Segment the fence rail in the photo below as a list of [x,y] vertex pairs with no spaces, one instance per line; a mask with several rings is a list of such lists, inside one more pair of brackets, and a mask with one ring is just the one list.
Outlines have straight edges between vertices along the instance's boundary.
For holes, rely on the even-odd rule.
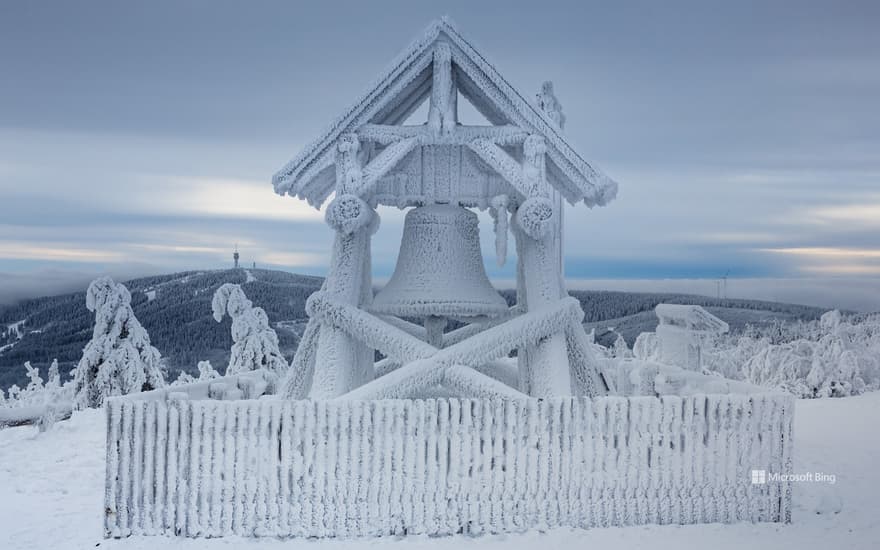
[[506,532],[563,525],[585,527],[617,525],[754,521],[790,521],[791,491],[790,483],[751,484],[751,469],[787,473],[791,468],[792,397],[780,394],[734,395],[487,400],[432,399],[336,402],[275,400],[225,401],[110,399],[107,405],[108,424],[105,535],[158,534],[213,537],[233,534],[246,536],[347,537],[418,533],[434,534]]

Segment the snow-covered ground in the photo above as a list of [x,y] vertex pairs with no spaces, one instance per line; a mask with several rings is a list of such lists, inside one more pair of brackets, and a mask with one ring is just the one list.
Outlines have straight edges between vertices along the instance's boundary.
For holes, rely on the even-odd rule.
[[0,549],[64,549],[109,548],[116,549],[177,548],[194,550],[244,547],[261,549],[320,548],[458,548],[465,544],[478,550],[523,548],[684,549],[688,548],[735,549],[880,549],[880,470],[877,466],[880,448],[877,426],[880,419],[880,391],[856,397],[799,401],[796,409],[794,473],[820,473],[836,476],[836,482],[800,482],[795,485],[795,511],[792,525],[758,524],[683,526],[656,526],[586,530],[564,529],[502,536],[429,538],[425,537],[393,538],[353,541],[282,541],[275,539],[172,539],[160,537],[134,537],[122,540],[103,540],[101,519],[104,467],[104,415],[100,410],[78,413],[69,421],[58,423],[50,432],[39,434],[33,426],[0,430]]

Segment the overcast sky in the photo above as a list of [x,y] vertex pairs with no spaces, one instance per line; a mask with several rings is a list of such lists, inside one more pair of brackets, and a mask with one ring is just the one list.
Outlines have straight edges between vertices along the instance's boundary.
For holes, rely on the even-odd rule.
[[[498,2],[142,2],[2,2],[0,12],[0,299],[76,286],[100,271],[121,276],[229,266],[235,242],[247,264],[321,274],[326,268],[332,235],[319,213],[293,198],[274,195],[269,178],[354,100],[399,51],[432,20],[446,13],[522,94],[530,98],[544,80],[552,80],[567,117],[566,135],[584,157],[620,182],[619,199],[605,208],[574,207],[567,210],[567,275],[572,279],[602,279],[595,285],[714,292],[714,280],[730,270],[730,294],[880,309],[880,4],[869,2],[601,2]],[[383,210],[383,226],[375,242],[375,269],[380,278],[393,270],[402,216]],[[511,265],[491,272],[498,280],[511,277]],[[489,267],[495,264],[489,247],[484,246]]]

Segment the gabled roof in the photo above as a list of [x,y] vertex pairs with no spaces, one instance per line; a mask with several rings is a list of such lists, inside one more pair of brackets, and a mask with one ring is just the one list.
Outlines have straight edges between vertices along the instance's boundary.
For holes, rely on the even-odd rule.
[[727,323],[708,312],[702,307],[694,305],[668,304],[663,303],[656,306],[655,311],[661,325],[674,326],[688,330],[700,332],[725,333],[729,331],[729,327]]
[[273,176],[273,184],[277,193],[300,197],[318,207],[332,193],[334,182],[335,143],[343,134],[355,131],[365,124],[399,125],[417,109],[431,93],[433,52],[437,43],[443,41],[451,45],[453,69],[459,91],[484,116],[494,125],[513,124],[531,133],[542,135],[547,145],[547,160],[548,180],[571,204],[582,200],[589,206],[606,204],[616,197],[617,183],[589,164],[568,144],[555,122],[516,91],[478,51],[460,34],[449,19],[443,18],[430,24],[425,32],[400,54],[365,93],[311,144]]

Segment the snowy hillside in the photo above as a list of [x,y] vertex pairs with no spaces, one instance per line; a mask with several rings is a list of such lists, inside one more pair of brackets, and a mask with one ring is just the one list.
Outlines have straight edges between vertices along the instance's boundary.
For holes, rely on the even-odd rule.
[[0,530],[3,534],[1,547],[10,550],[52,548],[56,550],[95,548],[143,549],[160,547],[196,550],[220,548],[415,548],[450,549],[465,546],[478,549],[553,548],[598,548],[609,549],[651,548],[655,550],[708,547],[717,550],[748,548],[755,550],[783,548],[812,549],[867,549],[880,547],[880,504],[876,492],[880,484],[880,473],[873,462],[880,451],[880,438],[864,436],[874,432],[880,406],[880,392],[845,399],[797,401],[795,417],[795,452],[794,473],[835,475],[835,482],[795,481],[795,511],[792,525],[764,524],[657,526],[585,530],[563,529],[506,536],[374,539],[361,541],[297,541],[226,539],[177,539],[138,537],[120,540],[102,540],[102,507],[104,491],[104,411],[94,410],[76,413],[72,420],[56,424],[49,432],[38,434],[34,426],[0,430]]
[[[212,318],[211,299],[217,288],[226,283],[242,284],[248,296],[259,306],[264,308],[278,334],[282,351],[288,359],[294,354],[304,324],[304,300],[321,285],[321,278],[260,269],[232,270],[185,272],[132,280],[125,283],[131,293],[133,310],[149,334],[153,345],[160,351],[168,366],[168,379],[174,380],[181,368],[195,374],[198,361],[209,360],[220,368],[225,368],[232,342],[228,319],[219,324]],[[55,357],[59,360],[61,373],[65,375],[81,358],[83,349],[91,336],[95,316],[85,308],[85,287],[81,293],[26,300],[14,306],[0,307],[0,389],[15,383],[22,385],[26,380],[23,362],[28,361],[43,371]]]
[[[133,310],[167,363],[169,380],[175,379],[182,368],[194,374],[199,360],[209,360],[220,369],[227,363],[232,343],[228,319],[219,325],[212,319],[211,296],[224,283],[240,284],[254,304],[265,309],[271,324],[278,334],[281,351],[289,360],[293,355],[305,325],[304,303],[307,297],[320,286],[322,279],[280,271],[253,269],[231,270],[187,272],[136,279],[125,282],[131,293]],[[14,306],[0,307],[0,388],[26,384],[25,360],[44,371],[56,357],[64,375],[75,365],[91,335],[94,317],[85,307],[85,291],[78,293],[26,300]],[[600,291],[570,291],[579,300],[586,314],[587,328],[597,327],[597,341],[610,346],[615,337],[603,337],[603,328],[613,326],[632,345],[639,333],[654,330],[658,323],[652,308],[662,302],[700,305],[727,322],[735,334],[747,324],[762,324],[777,320],[816,320],[824,311],[814,307],[749,300],[721,299],[685,294],[635,293]],[[514,302],[514,291],[502,291],[509,304]]]

